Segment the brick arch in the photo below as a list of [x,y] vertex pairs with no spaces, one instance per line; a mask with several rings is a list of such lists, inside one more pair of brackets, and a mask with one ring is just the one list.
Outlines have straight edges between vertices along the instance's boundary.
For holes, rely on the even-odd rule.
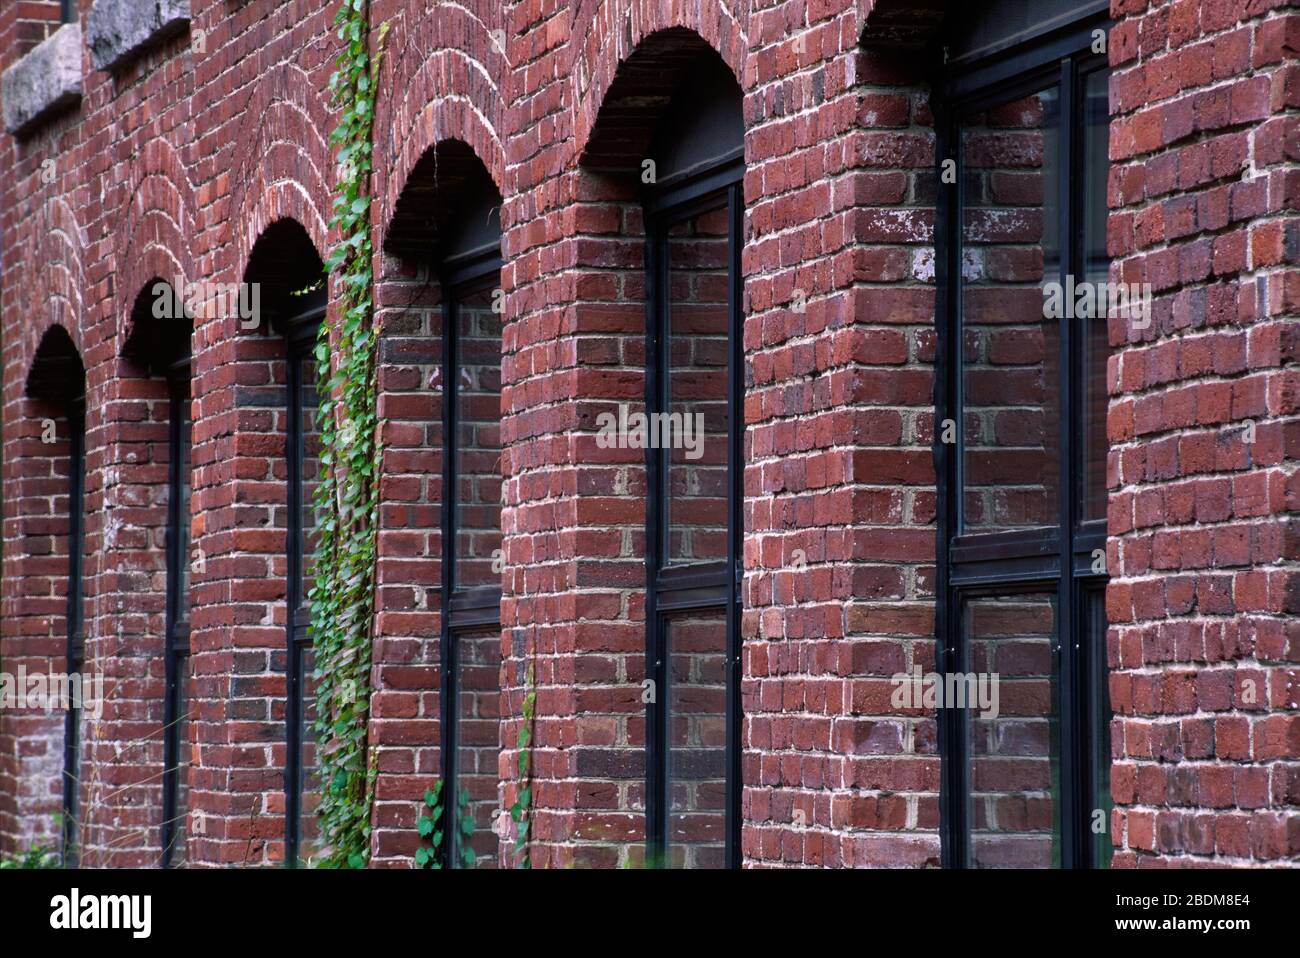
[[256,242],[269,226],[280,220],[293,219],[303,226],[319,254],[330,247],[330,229],[328,224],[332,155],[326,134],[334,125],[323,96],[317,95],[310,77],[298,64],[285,63],[258,78],[235,141],[240,152],[233,164],[235,172],[227,222],[235,228],[236,278],[243,275]]
[[748,67],[747,15],[735,0],[704,0],[698,4],[669,6],[653,0],[634,0],[630,10],[608,0],[593,0],[579,8],[574,18],[571,71],[575,112],[574,147],[576,155],[581,156],[585,151],[604,103],[620,69],[652,35],[675,28],[683,28],[695,34],[711,47],[730,68],[742,90],[750,88],[745,74]]
[[[505,197],[506,159],[500,136],[506,56],[502,46],[505,37],[499,5],[483,2],[466,6],[444,6],[436,17],[427,15],[420,0],[409,0],[387,40],[388,54],[381,65],[380,89],[403,91],[399,97],[380,97],[376,110],[376,129],[388,142],[377,142],[376,154],[390,158],[387,163],[377,164],[375,172],[381,246],[399,198],[419,160],[443,141],[455,139],[468,144],[488,171],[499,192]],[[484,8],[477,14],[470,6]]]
[[193,277],[191,243],[195,235],[192,185],[175,147],[163,137],[155,137],[146,143],[131,171],[130,182],[131,192],[125,228],[117,232],[114,253],[119,279],[114,288],[120,319],[117,329],[117,353],[127,343],[132,333],[132,308],[137,296],[147,283],[158,277],[172,283],[177,275],[187,280]]
[[82,253],[86,246],[85,235],[70,205],[65,200],[59,199],[45,204],[35,219],[22,274],[24,283],[42,293],[43,299],[34,312],[44,320],[24,324],[22,347],[23,368],[27,368],[36,355],[38,346],[49,327],[56,324],[64,326],[79,354],[84,354],[81,324],[85,306],[82,293],[85,287]]
[[[84,387],[86,377],[85,363],[80,345],[69,327],[62,322],[54,321],[41,328],[35,350],[26,366],[24,381],[24,389],[27,394],[39,398],[52,398],[41,395],[43,387],[50,385],[47,381],[60,375],[79,376]],[[64,398],[76,398],[74,394]]]

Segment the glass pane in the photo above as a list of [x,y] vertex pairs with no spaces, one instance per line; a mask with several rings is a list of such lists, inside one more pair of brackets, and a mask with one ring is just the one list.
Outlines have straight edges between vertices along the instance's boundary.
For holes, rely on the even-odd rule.
[[495,630],[485,633],[456,636],[456,690],[455,739],[456,817],[451,844],[452,868],[497,868],[498,839],[492,828],[494,813],[498,807],[501,632]]
[[494,571],[494,552],[501,549],[501,378],[502,314],[492,310],[493,290],[489,288],[470,293],[457,302],[456,447],[456,530],[454,582],[457,587],[500,586],[500,566]]
[[[70,411],[69,422],[71,440],[69,451],[70,485],[67,546],[69,566],[67,624],[68,636],[66,669],[70,673],[77,673],[83,670],[85,653],[84,614],[85,484],[86,480],[84,407],[78,404]],[[81,829],[82,751],[83,745],[82,708],[69,708],[65,719],[62,797],[63,867],[74,868],[79,866]]]
[[188,776],[191,754],[188,730],[190,702],[189,698],[190,664],[188,655],[178,655],[176,661],[176,686],[174,690],[177,717],[173,729],[169,730],[177,742],[175,780],[174,785],[176,797],[171,844],[167,857],[168,867],[180,867],[186,862],[188,830]]
[[[1108,283],[1109,261],[1106,244],[1109,117],[1108,112],[1108,70],[1088,74],[1084,80],[1084,180],[1083,251],[1086,279],[1091,283]],[[1082,499],[1080,515],[1083,520],[1105,519],[1107,506],[1107,441],[1106,424],[1108,400],[1106,371],[1109,348],[1107,317],[1082,319],[1083,384]]]
[[300,472],[302,483],[299,549],[302,577],[298,599],[300,604],[307,604],[314,582],[314,550],[316,545],[314,496],[319,476],[320,437],[317,426],[318,396],[316,387],[317,371],[315,359],[298,359],[300,369],[299,414],[302,433]]
[[1035,868],[1060,867],[1060,740],[1059,736],[1060,662],[1054,595],[1021,595],[971,599],[965,605],[964,624],[970,673],[959,682],[945,681],[945,706],[963,685],[969,764],[970,863],[977,868],[1006,867]]
[[298,829],[299,844],[298,851],[299,860],[304,863],[312,861],[317,853],[316,840],[320,833],[315,812],[320,800],[319,779],[316,763],[315,719],[316,711],[316,684],[313,676],[314,666],[314,651],[309,644],[295,644],[295,653],[298,657],[302,699],[302,727],[300,751],[299,782],[300,803]]
[[1059,402],[1059,320],[1045,318],[1043,283],[1059,281],[1060,262],[1058,185],[1060,173],[1058,91],[1050,89],[964,117],[961,133],[963,180],[961,291],[962,336],[963,532],[988,532],[1054,525],[1058,515],[1058,444],[1061,433]]
[[728,210],[724,207],[699,214],[670,228],[667,242],[669,330],[667,349],[667,418],[652,424],[651,446],[668,449],[665,553],[668,565],[724,560],[727,554],[728,375],[727,366],[730,324],[729,290]]
[[1110,868],[1114,850],[1110,832],[1110,822],[1113,805],[1110,783],[1112,757],[1110,731],[1113,714],[1110,703],[1108,678],[1107,629],[1103,590],[1095,590],[1087,593],[1085,611],[1087,625],[1085,633],[1089,646],[1087,659],[1091,665],[1089,705],[1092,743],[1091,756],[1095,797],[1090,809],[1089,831],[1094,837],[1093,867]]
[[668,686],[664,699],[667,711],[666,800],[668,859],[665,866],[679,868],[725,868],[727,719],[726,657],[727,649],[725,613],[719,609],[668,618],[665,624]]
[[79,848],[81,829],[79,800],[82,783],[80,779],[82,742],[81,733],[82,712],[80,708],[73,707],[67,710],[64,725],[64,745],[65,749],[64,764],[62,820],[63,843],[62,864],[64,868],[79,868]]

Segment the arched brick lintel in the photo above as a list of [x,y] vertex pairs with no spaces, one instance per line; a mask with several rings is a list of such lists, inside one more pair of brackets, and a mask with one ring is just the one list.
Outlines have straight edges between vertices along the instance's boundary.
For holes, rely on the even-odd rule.
[[748,48],[746,25],[739,4],[725,0],[715,0],[689,5],[667,5],[650,0],[637,0],[628,11],[623,4],[603,0],[575,23],[571,74],[576,108],[574,148],[579,158],[588,152],[592,135],[608,96],[621,68],[640,51],[644,54],[643,44],[654,35],[676,29],[693,33],[715,51],[733,72],[743,91],[753,85],[747,76]]

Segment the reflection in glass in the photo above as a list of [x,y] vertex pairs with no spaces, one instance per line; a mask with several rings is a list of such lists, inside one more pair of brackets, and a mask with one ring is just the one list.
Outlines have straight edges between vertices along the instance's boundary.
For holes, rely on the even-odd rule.
[[998,677],[996,716],[970,707],[964,711],[969,761],[970,863],[975,868],[1011,867],[1028,868],[1060,867],[1060,658],[1054,596],[1033,594],[969,599],[963,615],[969,671]]
[[1061,252],[1058,234],[1060,177],[1058,92],[1053,88],[963,117],[961,132],[963,182],[961,287],[963,435],[963,532],[989,532],[1047,526],[1057,522],[1060,420],[1058,394],[1060,321],[1044,317],[1043,283],[1059,281]]
[[728,211],[725,205],[678,223],[668,231],[667,250],[668,279],[667,408],[672,431],[667,463],[665,534],[664,554],[669,565],[725,560],[727,551],[728,376],[729,286]]
[[[1106,424],[1108,399],[1106,369],[1109,352],[1108,324],[1105,316],[1077,320],[1082,324],[1083,380],[1082,427],[1081,520],[1105,519],[1107,505],[1107,439]],[[1109,279],[1109,260],[1106,242],[1109,123],[1108,90],[1109,71],[1101,70],[1087,75],[1084,81],[1084,205],[1083,226],[1083,251],[1086,279],[1093,283],[1106,283]]]
[[721,868],[726,866],[727,650],[726,619],[723,609],[671,616],[665,622],[667,658],[666,720],[667,726],[666,796],[667,822],[667,868]]
[[177,762],[174,780],[175,798],[170,847],[167,851],[167,867],[174,868],[183,866],[187,860],[188,818],[188,792],[190,757],[190,748],[188,732],[190,720],[189,684],[191,680],[191,668],[188,655],[176,657],[176,686],[174,691],[176,715],[174,732],[177,743]]
[[498,840],[493,830],[493,814],[498,807],[501,635],[498,629],[489,632],[461,634],[455,637],[455,749],[453,794],[444,794],[444,808],[454,809],[454,823],[450,823],[449,859],[453,868],[496,868]]
[[298,791],[300,798],[298,830],[300,859],[310,861],[315,853],[315,841],[320,833],[316,817],[316,809],[319,804],[319,778],[316,763],[315,717],[316,713],[316,683],[313,675],[314,667],[314,651],[310,644],[301,644],[296,649],[302,696],[302,711]]
[[317,367],[313,358],[298,358],[297,422],[300,432],[298,449],[299,461],[298,471],[300,494],[299,506],[298,567],[301,571],[295,608],[291,607],[293,641],[291,653],[295,658],[293,666],[298,677],[300,732],[297,788],[299,797],[297,830],[299,860],[310,861],[315,853],[315,842],[320,833],[315,812],[320,800],[315,738],[316,686],[314,675],[314,653],[308,633],[310,617],[310,592],[314,585],[314,554],[316,535],[314,496],[319,477],[320,438],[317,423]]
[[171,659],[168,676],[170,683],[166,750],[175,764],[168,769],[167,786],[172,790],[169,829],[170,843],[166,851],[166,867],[180,867],[186,862],[188,817],[188,772],[190,760],[189,726],[191,666],[189,659],[191,467],[192,422],[188,386],[188,366],[185,378],[174,382],[171,412],[177,424],[170,453],[176,465],[171,492],[176,498],[169,535],[172,539],[172,564],[168,569],[171,609],[170,633],[167,638]]
[[461,298],[456,304],[456,469],[454,586],[458,587],[501,586],[500,564],[494,569],[494,553],[501,549],[501,383],[502,313],[493,310],[493,289],[485,288]]
[[317,538],[316,531],[314,496],[319,477],[320,437],[317,426],[318,398],[317,387],[317,367],[314,358],[297,359],[299,366],[299,409],[298,420],[301,431],[300,461],[301,503],[300,535],[298,544],[301,585],[298,597],[301,603],[307,603],[314,583],[314,552]]
[[1092,829],[1095,844],[1094,865],[1099,868],[1110,868],[1114,850],[1110,829],[1111,812],[1113,808],[1110,781],[1112,755],[1110,729],[1113,713],[1110,703],[1108,679],[1107,628],[1103,590],[1097,589],[1086,594],[1085,601],[1085,639],[1088,644],[1087,660],[1091,666],[1089,714],[1093,742],[1090,753],[1093,764],[1094,801],[1090,807],[1102,811],[1104,829],[1099,833]]

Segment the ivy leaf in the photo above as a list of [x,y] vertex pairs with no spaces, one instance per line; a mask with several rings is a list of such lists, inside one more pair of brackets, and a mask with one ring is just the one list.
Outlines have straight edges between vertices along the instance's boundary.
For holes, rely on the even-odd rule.
[[417,830],[421,837],[427,837],[434,831],[434,824],[431,818],[427,816],[422,816],[418,819],[417,826]]

